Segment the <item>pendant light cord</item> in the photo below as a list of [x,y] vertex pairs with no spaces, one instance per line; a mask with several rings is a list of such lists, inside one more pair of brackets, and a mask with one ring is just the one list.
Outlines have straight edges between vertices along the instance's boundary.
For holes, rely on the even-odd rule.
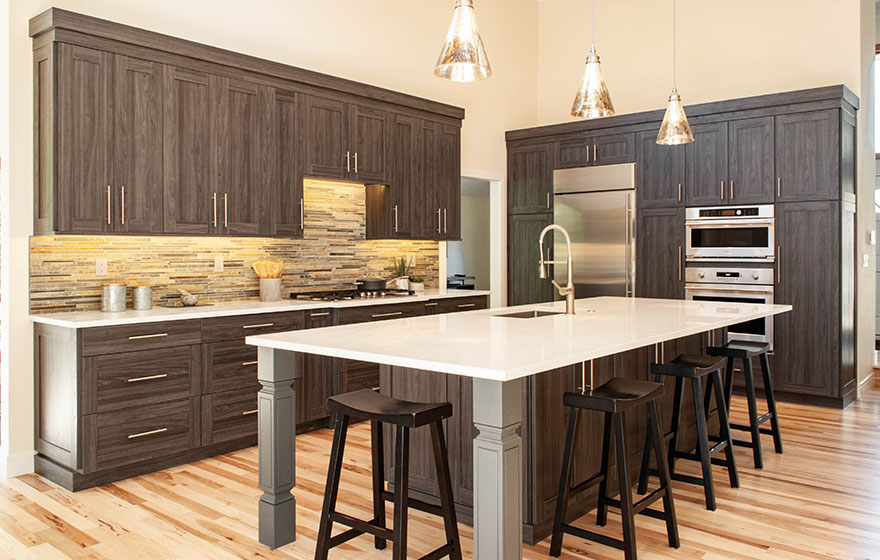
[[677,50],[676,23],[676,0],[673,0],[673,89],[677,91],[677,81],[676,54]]
[[592,0],[592,39],[591,48],[594,48],[595,44],[595,0]]

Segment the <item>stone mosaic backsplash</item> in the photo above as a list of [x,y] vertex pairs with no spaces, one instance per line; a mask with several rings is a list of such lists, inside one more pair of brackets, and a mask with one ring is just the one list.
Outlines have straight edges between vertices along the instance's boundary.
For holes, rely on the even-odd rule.
[[[120,280],[130,285],[152,285],[154,292],[154,305],[179,301],[178,287],[191,291],[207,302],[237,301],[259,298],[259,280],[250,265],[263,258],[284,261],[282,288],[284,298],[292,292],[351,287],[355,280],[362,277],[394,278],[393,258],[414,255],[413,275],[425,277],[426,287],[438,287],[439,243],[429,241],[365,240],[364,187],[356,184],[307,180],[304,184],[304,239],[285,239],[230,237],[125,236],[118,235],[96,236],[73,235],[32,237],[30,245],[30,303],[33,313],[100,309],[101,283]],[[108,276],[96,277],[95,260],[107,258]],[[215,272],[215,256],[223,256],[223,272]]]

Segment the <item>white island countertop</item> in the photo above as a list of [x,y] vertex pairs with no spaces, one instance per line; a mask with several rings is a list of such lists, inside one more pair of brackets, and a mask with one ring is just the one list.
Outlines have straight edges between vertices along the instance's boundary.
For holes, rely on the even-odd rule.
[[116,313],[93,311],[33,314],[29,317],[33,322],[71,328],[84,328],[113,326],[142,323],[268,313],[298,311],[313,309],[342,308],[372,305],[391,305],[401,303],[425,301],[432,299],[455,298],[474,296],[488,296],[492,292],[479,290],[450,290],[430,289],[407,296],[330,301],[317,301],[294,299],[287,299],[277,302],[248,301],[202,305],[191,307],[168,307],[154,306],[151,310],[136,311],[131,309]]
[[378,363],[501,381],[507,381],[565,366],[789,311],[793,308],[788,305],[751,304],[615,297],[600,297],[577,300],[575,316],[560,314],[534,318],[512,318],[499,315],[530,310],[564,311],[564,303],[541,304],[348,325],[248,337],[245,342],[256,346]]

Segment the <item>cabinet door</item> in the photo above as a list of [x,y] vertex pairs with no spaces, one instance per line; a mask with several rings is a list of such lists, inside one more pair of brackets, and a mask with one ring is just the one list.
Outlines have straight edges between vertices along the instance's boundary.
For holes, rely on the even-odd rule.
[[[549,213],[537,214],[511,215],[509,219],[508,238],[508,305],[518,305],[553,301],[552,285],[549,279],[540,279],[538,273],[538,259],[539,255],[538,242],[539,236],[544,227],[552,223],[553,215]],[[545,241],[545,247],[552,247],[552,233]]]
[[835,202],[779,203],[776,207],[776,234],[778,242],[775,303],[793,305],[793,311],[775,317],[774,348],[776,355],[776,369],[774,375],[783,391],[837,397],[839,393],[840,316],[840,204]]
[[349,126],[350,140],[346,149],[351,151],[351,170],[350,177],[366,183],[384,183],[386,179],[386,165],[389,130],[390,126],[388,114],[383,111],[352,104],[349,108]]
[[111,215],[113,192],[110,184],[112,175],[111,152],[112,134],[110,84],[112,55],[99,51],[60,43],[58,47],[57,86],[58,95],[57,108],[57,209],[58,215],[57,232],[96,233],[111,230],[115,217]]
[[271,189],[271,211],[274,215],[272,231],[274,235],[289,237],[302,237],[304,229],[303,219],[305,213],[301,172],[300,139],[300,115],[297,109],[302,96],[293,92],[270,90],[272,98],[270,111],[271,119],[268,129],[268,138],[265,152],[268,157],[266,167],[272,174],[270,179],[263,184],[265,188]]
[[779,182],[776,202],[782,202],[839,199],[841,190],[840,179],[840,129],[839,108],[819,111],[781,115],[776,117],[776,168]]
[[758,204],[774,202],[774,124],[773,117],[761,117],[730,121],[728,126],[730,158],[729,165],[729,204]]
[[590,139],[575,139],[557,142],[555,145],[554,169],[560,169],[586,166],[591,164],[592,160],[592,145]]
[[347,146],[348,138],[346,134],[346,105],[340,101],[313,96],[304,96],[304,105],[305,123],[302,140],[305,148],[304,174],[309,176],[344,179],[352,168],[351,164],[353,155]]
[[396,238],[406,238],[413,235],[413,215],[415,211],[413,201],[423,187],[420,171],[422,166],[419,156],[420,150],[420,136],[422,120],[402,115],[394,115],[392,125],[389,170],[389,201],[388,208],[381,208],[377,211],[389,211],[390,236]]
[[437,193],[438,205],[442,210],[442,232],[441,239],[448,240],[461,240],[461,166],[460,127],[443,124],[440,138],[439,165],[438,171],[440,175],[437,186]]
[[218,219],[220,223],[219,231],[230,235],[259,233],[263,207],[262,192],[261,127],[262,101],[259,86],[243,81],[223,78],[218,80],[217,149]]
[[684,299],[684,245],[685,239],[684,210],[680,208],[667,208],[663,209],[640,209],[637,221],[636,266],[636,297]]
[[164,229],[166,233],[185,234],[208,234],[218,224],[216,212],[215,146],[212,101],[213,95],[208,74],[166,65],[164,69],[164,189],[165,193],[164,216]]
[[637,186],[636,191],[638,208],[661,208],[676,207],[682,205],[685,176],[685,147],[681,145],[675,146],[657,145],[656,140],[656,132],[651,131],[639,132],[636,139],[637,145],[637,161],[636,172]]
[[159,64],[116,55],[114,81],[113,128],[114,144],[113,155],[114,177],[113,186],[114,212],[118,219],[114,221],[114,231],[136,233],[161,233],[163,229],[163,165],[162,72]]
[[508,213],[513,214],[540,213],[552,211],[553,172],[552,157],[552,145],[540,145],[508,148]]
[[436,123],[429,121],[422,121],[421,131],[419,136],[418,151],[418,174],[420,179],[412,195],[413,221],[413,237],[423,239],[436,239],[442,234],[442,213],[436,195],[438,187],[439,175],[438,168],[440,164],[438,157],[440,146],[441,127]]
[[[303,420],[312,421],[327,417],[326,402],[330,395],[331,389],[330,385],[333,365],[333,359],[329,357],[309,354],[303,354],[303,373],[302,380],[303,402]],[[311,311],[306,311],[306,328],[320,328],[333,325],[330,310],[322,309]]]
[[693,125],[695,141],[686,146],[687,178],[685,193],[688,206],[711,206],[725,204],[728,198],[728,129],[727,122]]
[[635,162],[635,136],[631,133],[625,134],[614,134],[595,137],[591,140],[593,147],[593,163],[596,165],[605,165]]

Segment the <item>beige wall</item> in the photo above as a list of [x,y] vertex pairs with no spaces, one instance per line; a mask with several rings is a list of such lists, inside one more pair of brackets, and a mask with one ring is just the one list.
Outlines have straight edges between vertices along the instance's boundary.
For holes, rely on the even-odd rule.
[[858,91],[861,102],[858,118],[858,150],[856,248],[857,263],[861,263],[862,256],[867,254],[868,266],[864,267],[859,264],[856,277],[858,306],[856,311],[857,333],[857,372],[859,381],[864,383],[872,374],[874,342],[876,333],[876,248],[868,245],[868,232],[876,228],[876,217],[874,207],[874,192],[876,188],[875,129],[876,110],[875,103],[875,52],[877,19],[875,0],[859,0],[860,20],[859,37],[860,63],[860,83]]
[[10,188],[3,191],[3,228],[10,241],[2,256],[4,278],[1,320],[5,328],[1,386],[16,397],[3,401],[3,419],[12,418],[1,437],[5,450],[0,453],[0,468],[13,474],[27,471],[32,463],[32,330],[28,320],[28,238],[32,231],[32,65],[31,41],[27,34],[29,18],[53,6],[67,9],[269,59],[441,101],[466,108],[466,117],[462,133],[463,168],[493,175],[503,175],[506,165],[503,131],[533,125],[536,113],[536,83],[537,5],[534,0],[486,0],[478,4],[478,19],[495,74],[491,80],[470,84],[455,84],[433,77],[432,70],[452,15],[452,1],[416,0],[395,3],[388,0],[250,0],[155,0],[148,2],[105,0],[3,0],[0,5],[3,28],[1,53],[9,53],[11,96],[0,117],[4,130],[8,114],[11,141],[0,145],[4,174],[8,163]]

